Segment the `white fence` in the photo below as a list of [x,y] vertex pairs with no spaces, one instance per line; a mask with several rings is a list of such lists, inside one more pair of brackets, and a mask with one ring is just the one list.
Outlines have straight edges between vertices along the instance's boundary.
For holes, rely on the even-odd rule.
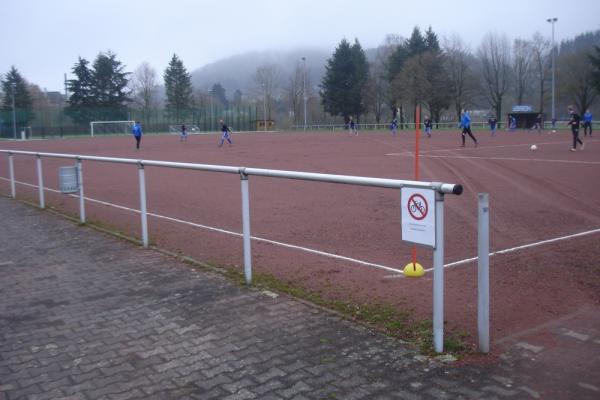
[[149,166],[238,174],[241,180],[241,198],[244,274],[246,283],[250,284],[252,280],[252,267],[250,221],[249,176],[256,176],[365,186],[396,189],[409,188],[429,189],[435,192],[435,245],[433,257],[434,267],[433,319],[434,347],[437,352],[443,352],[443,335],[444,235],[444,194],[461,195],[463,188],[458,184],[388,179],[279,170],[187,163],[78,155],[9,150],[0,149],[0,153],[8,154],[10,189],[12,198],[16,198],[14,163],[13,159],[15,155],[36,157],[39,203],[40,208],[45,208],[42,158],[71,159],[77,161],[77,168],[80,217],[81,224],[86,222],[82,161],[88,161],[136,165],[138,169],[142,242],[144,247],[148,247],[148,226],[147,219],[145,166]]

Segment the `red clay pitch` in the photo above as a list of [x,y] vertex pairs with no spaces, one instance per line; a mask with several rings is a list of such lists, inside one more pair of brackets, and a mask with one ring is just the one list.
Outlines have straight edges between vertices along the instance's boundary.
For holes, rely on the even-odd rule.
[[[495,251],[600,229],[600,141],[587,138],[585,151],[570,152],[571,133],[500,132],[493,138],[486,132],[475,132],[479,147],[467,140],[467,148],[460,148],[460,133],[434,131],[432,139],[421,137],[420,180],[463,184],[465,190],[461,196],[445,195],[445,264],[477,256],[477,192],[490,193],[490,247]],[[0,143],[0,148],[265,168],[412,180],[414,173],[414,132],[402,131],[394,138],[387,132],[362,132],[357,136],[330,132],[233,134],[234,147],[217,148],[218,135],[191,135],[188,142],[179,142],[178,136],[144,136],[140,152],[136,151],[133,137],[104,137]],[[410,261],[410,245],[400,240],[400,191],[259,177],[250,177],[251,232],[254,236],[400,269]],[[583,308],[600,306],[600,231],[590,234],[490,257],[492,342],[505,343],[533,328],[574,313]],[[414,311],[416,318],[432,318],[432,273],[418,279],[403,278],[392,272],[258,241],[252,241],[253,270],[267,272],[329,298],[364,303],[382,303]],[[240,177],[236,175],[146,167],[148,212],[241,233]],[[242,241],[239,237],[149,217],[149,239],[158,246],[222,265],[242,265]],[[445,318],[449,330],[476,333],[477,293],[477,268],[476,261],[445,269]],[[84,161],[85,196],[139,210],[137,167]],[[85,203],[89,221],[98,221],[139,237],[139,214],[89,202]],[[16,180],[37,184],[34,157],[15,156]],[[44,159],[44,187],[58,189],[58,166],[72,164],[68,160]],[[78,199],[46,191],[46,205],[77,214]],[[17,184],[17,197],[37,200],[37,189]],[[432,266],[432,251],[419,248],[417,260],[427,269]],[[0,177],[8,177],[8,162],[0,160]],[[0,192],[9,193],[8,182],[1,180]],[[530,151],[531,144],[537,144],[538,151]]]

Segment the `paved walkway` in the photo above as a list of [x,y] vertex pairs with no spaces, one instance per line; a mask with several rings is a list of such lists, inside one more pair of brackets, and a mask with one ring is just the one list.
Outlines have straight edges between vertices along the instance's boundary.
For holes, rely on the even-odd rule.
[[[420,356],[413,348],[290,298],[238,287],[217,274],[197,270],[159,253],[141,248],[15,201],[0,196],[0,399],[299,399],[467,399],[598,398],[597,371],[544,393],[545,382],[538,379],[535,357],[544,353],[542,348],[520,341],[501,357],[503,361],[482,367],[458,365]],[[600,337],[596,327],[596,336],[571,337],[575,345],[598,346]]]

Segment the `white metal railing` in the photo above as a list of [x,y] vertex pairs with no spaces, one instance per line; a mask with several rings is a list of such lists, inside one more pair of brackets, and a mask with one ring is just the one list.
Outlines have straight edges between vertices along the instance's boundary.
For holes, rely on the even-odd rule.
[[45,209],[42,158],[59,158],[76,160],[79,191],[80,221],[85,224],[85,206],[84,202],[82,161],[92,161],[136,165],[138,169],[142,242],[144,248],[149,245],[146,201],[145,166],[150,166],[238,174],[241,180],[242,222],[244,273],[246,283],[250,284],[252,280],[251,237],[250,228],[249,176],[256,176],[375,187],[399,189],[406,187],[435,190],[435,208],[436,222],[435,229],[436,245],[433,251],[434,271],[433,315],[434,329],[434,347],[437,352],[443,352],[443,295],[444,233],[444,194],[460,195],[464,189],[458,184],[404,180],[291,171],[241,167],[149,160],[141,160],[122,158],[24,151],[0,149],[0,153],[8,154],[10,187],[12,199],[16,197],[13,156],[19,155],[36,157],[40,208]]

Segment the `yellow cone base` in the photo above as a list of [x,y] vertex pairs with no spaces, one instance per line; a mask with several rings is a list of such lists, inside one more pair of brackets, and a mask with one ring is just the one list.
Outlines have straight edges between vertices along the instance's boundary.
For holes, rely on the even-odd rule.
[[413,263],[411,262],[405,266],[404,269],[404,275],[407,277],[420,277],[424,276],[425,272],[424,269],[421,264],[417,263]]

